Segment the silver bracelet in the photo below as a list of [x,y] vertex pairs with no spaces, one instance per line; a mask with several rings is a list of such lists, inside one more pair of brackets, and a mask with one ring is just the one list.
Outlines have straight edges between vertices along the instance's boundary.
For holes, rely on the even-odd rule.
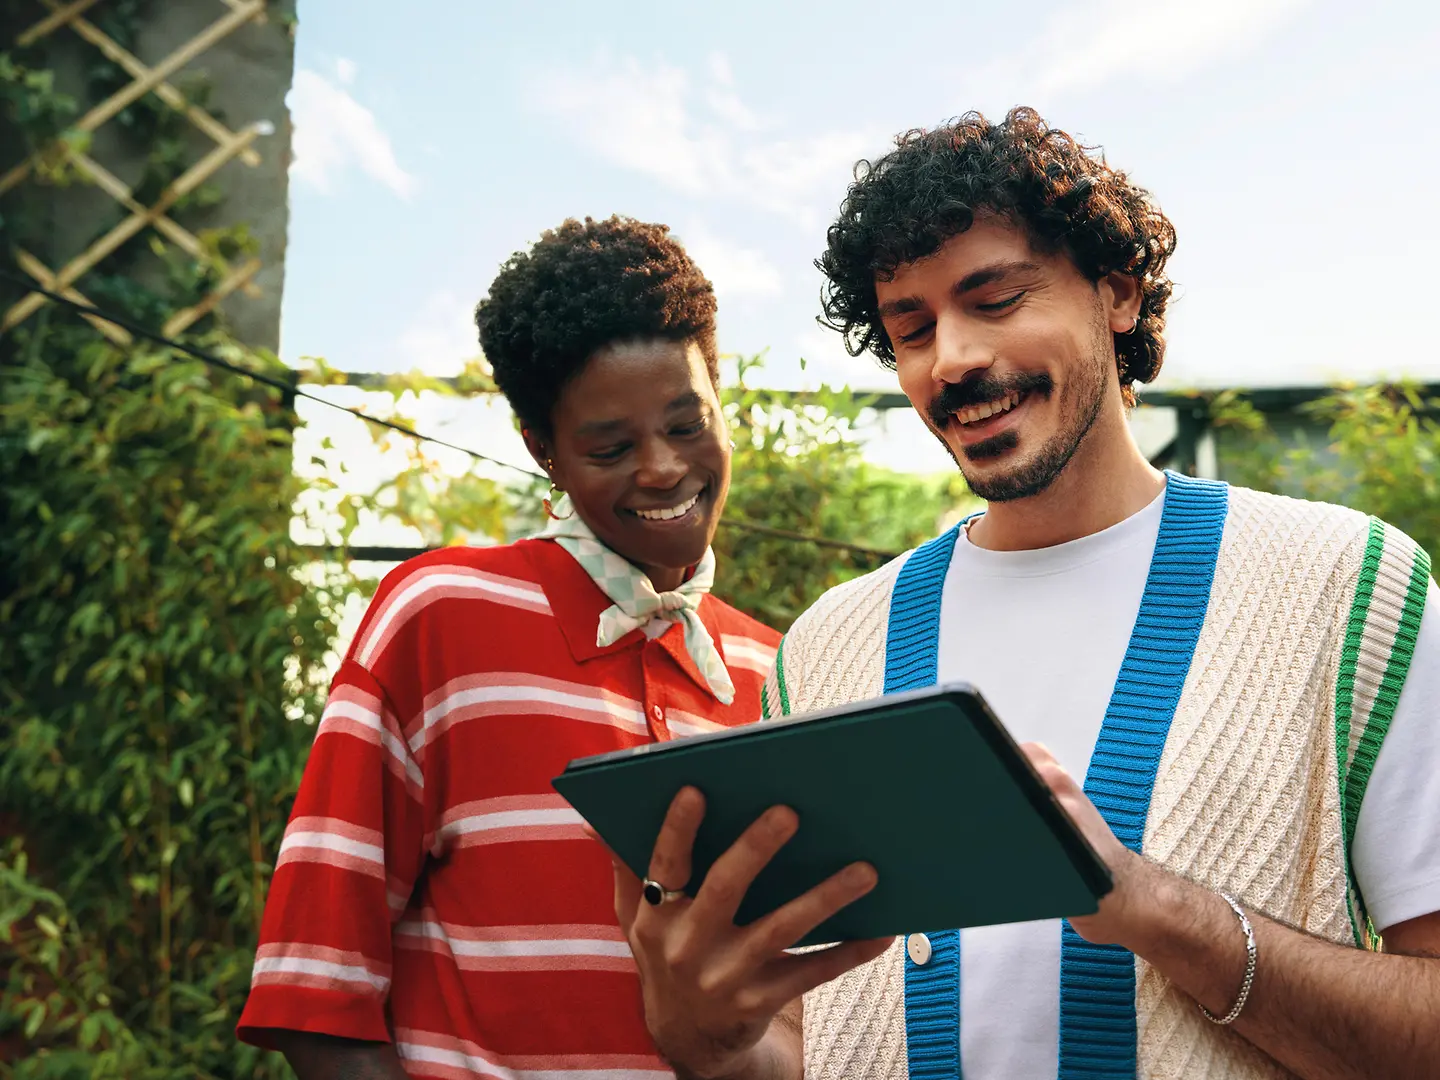
[[1244,978],[1237,1000],[1229,1012],[1224,1017],[1218,1017],[1211,1013],[1202,1003],[1199,1007],[1205,1018],[1218,1025],[1229,1025],[1237,1019],[1246,1003],[1255,977],[1257,962],[1257,947],[1252,926],[1246,914],[1234,898],[1227,894],[1220,893],[1221,898],[1225,900],[1238,918],[1246,938],[1247,962]]

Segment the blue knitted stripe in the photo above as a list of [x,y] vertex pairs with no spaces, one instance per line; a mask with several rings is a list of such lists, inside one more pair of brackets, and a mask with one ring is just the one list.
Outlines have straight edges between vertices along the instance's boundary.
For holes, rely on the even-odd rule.
[[905,1003],[908,1073],[910,1080],[958,1080],[961,1076],[960,1051],[960,987],[959,983],[960,935],[958,929],[927,933],[932,951],[929,961],[921,967],[905,956]]
[[884,694],[890,694],[933,686],[937,683],[939,625],[944,581],[959,530],[959,525],[918,548],[905,560],[893,587],[887,632],[884,684]]
[[[915,550],[902,567],[893,589],[887,630],[884,693],[889,694],[936,685],[938,674],[939,622],[944,581],[959,530],[958,526]],[[932,950],[930,959],[923,967],[905,957],[905,1017],[910,1080],[960,1080],[960,1002],[959,969],[960,939],[957,929],[928,933]]]
[[[1226,485],[1169,473],[1161,525],[1137,620],[1087,773],[1084,789],[1118,838],[1133,851],[1140,852],[1159,761],[1205,618],[1228,507]],[[1137,1069],[1137,1033],[1134,954],[1117,946],[1089,944],[1066,921],[1062,927],[1059,1080],[1133,1080]]]

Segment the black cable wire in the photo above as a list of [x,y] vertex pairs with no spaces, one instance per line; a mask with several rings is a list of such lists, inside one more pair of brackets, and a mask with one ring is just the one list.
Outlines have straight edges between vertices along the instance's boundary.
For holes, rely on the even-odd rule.
[[81,303],[21,278],[1,268],[0,276],[83,314],[99,318],[122,328],[135,336],[181,352],[214,367],[242,376],[291,396],[307,399],[424,442],[428,442],[464,453],[475,459],[506,468],[535,479],[547,479],[543,473],[510,463],[436,437],[423,434],[401,423],[370,415],[309,392],[298,386],[233,363],[201,349],[173,339],[90,305]]
[[[206,364],[277,390],[283,394],[312,401],[415,439],[457,451],[477,460],[505,468],[533,479],[549,479],[544,474],[420,432],[404,424],[370,415],[301,389],[298,385],[257,372],[88,304],[81,303],[39,285],[4,268],[0,268],[0,277],[82,314],[101,319],[124,329],[132,335],[185,354]],[[824,537],[819,537],[732,518],[722,518],[720,524],[760,535],[852,552],[879,559],[895,558],[899,553]]]

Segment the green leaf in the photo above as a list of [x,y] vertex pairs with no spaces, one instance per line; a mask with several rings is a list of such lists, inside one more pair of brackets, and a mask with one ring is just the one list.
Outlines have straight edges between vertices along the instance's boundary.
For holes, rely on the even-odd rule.
[[46,1010],[43,1003],[36,1002],[32,1004],[23,1030],[26,1040],[33,1039],[38,1033],[46,1017]]

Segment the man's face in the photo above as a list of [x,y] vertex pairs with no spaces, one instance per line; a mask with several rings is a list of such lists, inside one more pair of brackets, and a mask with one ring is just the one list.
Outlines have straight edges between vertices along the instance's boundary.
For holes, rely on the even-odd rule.
[[1109,312],[1115,301],[1108,281],[1096,287],[1063,255],[1042,255],[1033,250],[1023,232],[998,219],[978,217],[970,229],[953,237],[931,257],[899,267],[892,280],[875,282],[880,313],[894,349],[900,385],[920,415],[953,456],[973,493],[992,502],[1026,498],[1044,491],[1062,473],[1111,397],[1120,400]]

